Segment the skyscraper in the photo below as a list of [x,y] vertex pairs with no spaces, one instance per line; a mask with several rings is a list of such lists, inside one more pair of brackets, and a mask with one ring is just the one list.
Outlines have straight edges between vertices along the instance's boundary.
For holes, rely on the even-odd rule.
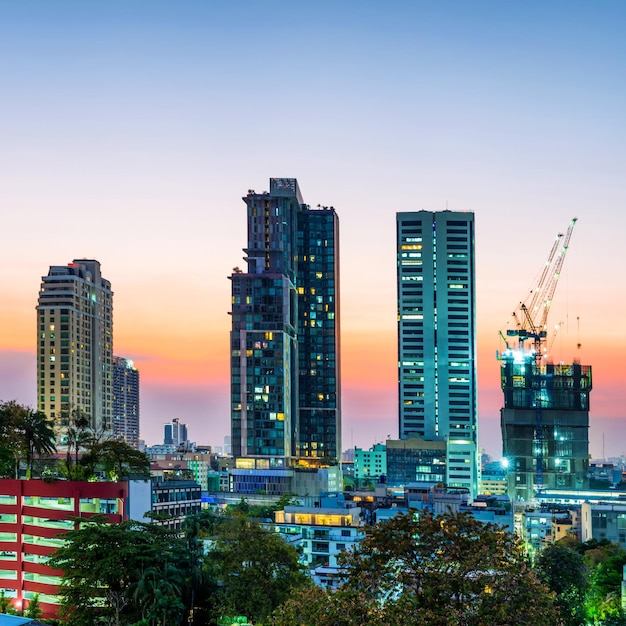
[[112,428],[113,401],[112,374],[113,327],[112,318],[112,293],[110,282],[102,277],[98,260],[75,260],[66,266],[51,266],[47,276],[42,277],[37,312],[38,365],[37,369],[38,409],[54,420],[56,429],[62,440],[63,430],[70,425],[71,416],[80,414],[87,419],[91,428],[102,433],[110,433]]
[[138,449],[140,418],[139,371],[134,365],[133,361],[117,356],[113,356],[113,429],[115,437],[123,441],[134,448]]
[[476,335],[474,214],[470,212],[437,212],[419,211],[397,213],[398,350],[399,394],[399,432],[401,440],[415,437],[427,440],[447,442],[446,479],[447,486],[468,488],[474,497],[478,488]]
[[187,424],[181,423],[179,418],[173,418],[171,422],[164,424],[164,445],[172,445],[176,448],[184,446],[188,443],[188,435]]
[[248,247],[244,249],[247,273],[235,268],[232,276],[231,387],[231,426],[233,455],[237,457],[266,457],[271,465],[282,466],[294,458],[307,459],[313,463],[330,463],[339,458],[341,421],[340,414],[339,341],[338,322],[338,219],[333,207],[313,209],[304,204],[296,179],[270,179],[270,192],[258,194],[251,190],[243,199],[247,206]]

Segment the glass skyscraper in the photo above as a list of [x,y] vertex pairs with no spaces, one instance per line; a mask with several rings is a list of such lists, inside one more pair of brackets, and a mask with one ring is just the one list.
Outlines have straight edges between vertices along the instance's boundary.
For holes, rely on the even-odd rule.
[[401,439],[416,438],[447,443],[446,468],[446,483],[451,487],[466,487],[474,497],[478,488],[476,329],[474,213],[469,212],[437,212],[419,211],[397,213],[398,347],[399,405],[399,434]]
[[338,310],[338,218],[333,208],[312,209],[304,204],[296,179],[270,178],[270,191],[258,194],[251,190],[243,199],[247,207],[248,246],[244,249],[247,272],[235,267],[232,276],[231,387],[231,418],[232,450],[234,457],[261,457],[268,459],[268,466],[284,466],[296,458],[316,464],[333,463],[340,456],[340,398]]

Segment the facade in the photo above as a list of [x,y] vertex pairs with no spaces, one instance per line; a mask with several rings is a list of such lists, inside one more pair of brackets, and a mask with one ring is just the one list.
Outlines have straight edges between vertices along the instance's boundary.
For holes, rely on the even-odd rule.
[[132,360],[114,356],[113,361],[113,428],[115,437],[138,450],[139,440],[140,408],[139,383],[139,372]]
[[366,481],[373,481],[378,482],[387,475],[387,456],[386,445],[378,442],[367,451],[357,447],[354,450],[354,477],[357,484]]
[[594,539],[598,541],[607,540],[613,543],[619,543],[622,548],[626,548],[626,504],[621,503],[599,502],[601,503],[583,502],[581,506],[581,529],[582,541],[585,542]]
[[272,467],[282,467],[296,459],[313,464],[327,465],[339,459],[341,442],[338,309],[338,218],[333,208],[312,209],[304,204],[296,179],[270,179],[270,192],[258,194],[250,190],[246,196],[248,244],[245,249],[246,273],[236,267],[230,278],[232,285],[231,380],[231,416],[232,454],[236,457],[261,457],[267,459]]
[[179,418],[174,418],[172,421],[164,425],[164,446],[173,446],[175,450],[180,447],[185,447],[188,443],[188,438],[187,425],[180,422]]
[[449,486],[467,488],[474,498],[478,490],[479,467],[477,449],[477,389],[474,214],[470,212],[437,212],[420,211],[397,213],[398,348],[399,410],[399,439],[418,438],[433,441],[444,441],[447,445],[446,482]]
[[534,501],[537,490],[581,490],[586,488],[589,457],[589,396],[592,386],[591,367],[575,362],[571,364],[537,364],[534,353],[527,351],[506,350],[501,356],[501,382],[504,395],[504,406],[501,410],[501,424],[503,443],[503,455],[508,463],[508,494],[512,501]]
[[102,277],[98,260],[75,260],[66,266],[51,266],[48,275],[42,278],[37,309],[37,337],[38,353],[37,372],[38,408],[53,421],[62,444],[64,430],[68,427],[73,416],[85,417],[93,430],[103,434],[112,434],[113,400],[113,349],[112,292],[110,282]]
[[187,515],[201,512],[201,486],[193,480],[165,480],[152,482],[152,513],[165,516],[158,523],[171,529],[180,530]]
[[438,441],[426,440],[419,438],[410,438],[398,440],[387,440],[386,446],[387,454],[387,482],[390,487],[403,487],[411,483],[419,482],[437,484],[446,482],[446,441]]
[[47,483],[42,480],[26,480],[0,480],[0,588],[16,608],[25,608],[37,593],[45,618],[55,617],[60,605],[60,599],[57,595],[62,573],[47,565],[49,555],[64,544],[61,534],[74,529],[74,517],[90,517],[96,514],[106,514],[110,523],[117,523],[129,519],[142,519],[145,512],[151,510],[149,482],[83,482],[61,481]]
[[342,495],[336,497],[321,497],[319,507],[287,506],[284,510],[276,512],[275,528],[288,541],[298,548],[301,555],[300,560],[310,571],[315,582],[323,586],[337,586],[340,572],[336,558],[342,551],[354,549],[365,536],[364,524],[361,518],[361,509],[352,502],[345,502]]

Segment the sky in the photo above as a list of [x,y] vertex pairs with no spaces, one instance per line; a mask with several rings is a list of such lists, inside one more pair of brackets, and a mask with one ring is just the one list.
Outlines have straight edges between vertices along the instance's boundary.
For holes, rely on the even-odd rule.
[[626,201],[626,40],[623,35],[626,7],[624,1],[390,1],[346,0],[342,2],[101,0],[0,0],[0,295],[0,398],[35,406],[36,304],[41,278],[50,268],[80,258],[97,258],[114,291],[114,353],[134,360],[141,374],[141,436],[150,444],[162,442],[164,424],[176,416],[188,424],[190,439],[219,447],[229,432],[229,387],[230,273],[241,265],[246,239],[245,193],[267,191],[270,177],[296,177],[307,204],[334,206],[340,218],[343,448],[365,447],[398,435],[397,400],[395,212],[446,209],[475,212],[479,395],[479,445],[496,458],[501,454],[499,364],[495,356],[513,313],[537,280],[556,236],[578,217],[548,321],[559,328],[551,348],[555,362],[578,359],[592,367],[590,451],[595,458],[626,453],[625,281]]

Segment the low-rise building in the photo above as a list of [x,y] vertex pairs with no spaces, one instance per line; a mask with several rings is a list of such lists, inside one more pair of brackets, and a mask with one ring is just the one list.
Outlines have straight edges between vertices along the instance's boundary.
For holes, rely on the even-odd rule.
[[2,479],[0,483],[0,589],[17,610],[25,609],[36,593],[45,618],[55,617],[60,603],[58,593],[62,572],[53,569],[47,564],[49,556],[65,543],[61,535],[75,528],[74,518],[88,518],[98,514],[104,514],[112,524],[131,519],[143,520],[144,514],[151,510],[149,482],[140,481],[118,482],[86,482],[64,481],[47,482],[39,479],[21,480]]
[[360,508],[353,503],[345,500],[342,494],[326,494],[320,498],[319,507],[288,506],[275,514],[275,528],[288,541],[301,550],[301,561],[310,571],[316,583],[325,586],[336,586],[339,569],[336,557],[344,550],[352,548],[364,538],[365,534]]

